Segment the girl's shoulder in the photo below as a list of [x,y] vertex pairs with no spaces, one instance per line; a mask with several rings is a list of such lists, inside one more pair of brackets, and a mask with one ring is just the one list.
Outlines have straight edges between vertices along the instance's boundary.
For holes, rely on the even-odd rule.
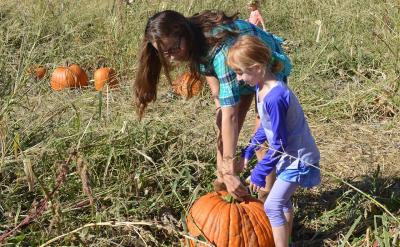
[[276,86],[275,86],[266,94],[264,98],[264,102],[267,104],[275,104],[281,101],[288,101],[288,100],[290,96],[290,90],[284,83],[279,81]]
[[290,89],[286,86],[284,82],[280,81],[277,81],[276,85],[272,88],[270,90],[268,94],[268,97],[277,97],[285,95],[289,93],[290,91]]

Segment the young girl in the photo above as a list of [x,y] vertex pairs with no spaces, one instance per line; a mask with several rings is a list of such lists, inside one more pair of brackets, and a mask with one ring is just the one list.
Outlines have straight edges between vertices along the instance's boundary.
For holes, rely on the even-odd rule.
[[228,55],[228,65],[236,72],[238,80],[243,80],[246,84],[257,87],[256,94],[258,111],[260,115],[261,123],[259,128],[252,138],[250,143],[244,150],[242,154],[244,167],[253,156],[257,146],[267,140],[269,147],[264,157],[251,172],[250,191],[259,191],[265,184],[265,177],[275,168],[277,177],[264,205],[265,210],[271,223],[276,247],[288,246],[293,218],[293,212],[291,198],[297,187],[301,186],[308,188],[320,184],[320,175],[319,164],[320,154],[306,120],[301,106],[296,97],[283,81],[274,75],[282,69],[281,63],[271,56],[271,52],[259,38],[252,36],[241,36],[230,49]]
[[266,30],[263,17],[258,9],[259,7],[259,1],[257,0],[253,0],[249,2],[250,17],[246,20],[249,22],[257,26],[260,26],[260,23],[264,31]]
[[238,136],[248,110],[252,102],[255,89],[251,86],[239,83],[234,72],[226,64],[226,55],[229,48],[237,37],[245,34],[259,37],[262,41],[272,49],[272,56],[283,63],[286,68],[275,75],[285,81],[291,70],[291,64],[289,59],[283,52],[278,38],[272,34],[263,31],[257,27],[245,21],[237,19],[236,15],[228,17],[224,12],[206,11],[187,18],[176,11],[168,10],[158,13],[149,18],[145,29],[141,53],[138,58],[138,67],[136,77],[133,86],[136,104],[140,118],[143,117],[147,105],[156,99],[157,88],[162,68],[170,82],[169,72],[171,68],[171,61],[178,61],[188,63],[192,74],[199,75],[200,73],[206,76],[207,82],[211,89],[216,111],[216,121],[219,131],[217,135],[217,178],[215,182],[216,189],[226,186],[227,191],[238,200],[248,195],[247,188],[241,183],[237,173],[241,170],[234,158],[237,145]]

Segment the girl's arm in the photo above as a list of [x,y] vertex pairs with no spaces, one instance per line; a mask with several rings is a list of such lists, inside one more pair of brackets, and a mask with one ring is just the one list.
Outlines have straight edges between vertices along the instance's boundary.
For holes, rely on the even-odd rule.
[[264,21],[262,17],[260,15],[260,21],[262,25],[264,31],[266,31],[266,29]]
[[249,145],[248,143],[247,147],[242,150],[242,157],[246,159],[246,160],[250,160],[254,155],[256,150],[258,150],[263,143],[267,140],[267,135],[266,137],[265,131],[262,125],[262,123],[260,123],[260,125],[256,132],[250,140]]
[[287,129],[286,116],[288,107],[288,103],[283,97],[269,94],[266,100],[265,105],[266,108],[270,117],[271,125],[271,130],[273,134],[272,140],[269,144],[269,148],[264,157],[256,166],[253,170],[251,176],[251,182],[258,186],[263,187],[265,186],[265,178],[274,168],[280,159],[282,154],[285,150],[284,149],[287,145]]
[[257,10],[258,12],[258,21],[261,22],[263,30],[266,31],[264,20],[260,12]]

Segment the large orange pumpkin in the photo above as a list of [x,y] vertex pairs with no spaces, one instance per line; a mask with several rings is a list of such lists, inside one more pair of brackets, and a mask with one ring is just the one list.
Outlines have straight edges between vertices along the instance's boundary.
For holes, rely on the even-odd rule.
[[77,76],[67,67],[58,67],[53,71],[50,84],[52,89],[58,91],[66,88],[77,87],[78,83],[77,82]]
[[76,64],[73,64],[69,66],[69,69],[76,75],[77,79],[77,87],[87,87],[88,85],[88,77],[86,73],[81,67]]
[[190,98],[199,94],[201,91],[204,83],[201,79],[193,75],[192,73],[188,72],[184,72],[175,80],[173,81],[172,86],[173,91],[177,94],[189,99]]
[[114,69],[108,67],[104,67],[104,68],[97,69],[94,74],[94,82],[96,91],[102,90],[103,88],[106,83],[108,84],[110,88],[114,87],[118,85],[117,75]]
[[66,67],[59,67],[54,70],[51,77],[51,82],[50,82],[52,89],[58,91],[67,88],[79,88],[88,86],[88,81],[89,81],[86,73],[82,68],[75,64],[70,65],[72,66]]
[[[219,247],[271,247],[275,246],[270,223],[264,211],[263,204],[258,200],[254,198],[250,198],[243,202],[230,202],[225,199],[230,196],[226,191],[218,191],[209,193],[199,198],[193,205],[190,210],[189,214],[186,219],[187,228],[191,236],[199,238],[205,237],[211,243]],[[192,240],[187,240],[190,246],[204,246]]]

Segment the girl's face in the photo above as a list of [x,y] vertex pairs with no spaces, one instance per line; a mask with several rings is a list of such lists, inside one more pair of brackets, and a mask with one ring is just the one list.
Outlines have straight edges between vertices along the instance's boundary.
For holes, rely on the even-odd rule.
[[263,82],[264,78],[265,70],[264,70],[262,65],[258,64],[256,64],[252,66],[247,68],[236,69],[234,70],[236,74],[237,78],[238,81],[242,81],[247,84],[251,86],[256,86],[259,82]]
[[255,5],[250,5],[249,8],[250,11],[254,11],[258,9],[257,8]]
[[159,44],[159,48],[156,42],[152,42],[152,44],[156,49],[162,53],[165,58],[171,62],[177,61],[180,62],[187,61],[187,43],[184,37],[180,36],[181,37],[169,37],[161,38]]

